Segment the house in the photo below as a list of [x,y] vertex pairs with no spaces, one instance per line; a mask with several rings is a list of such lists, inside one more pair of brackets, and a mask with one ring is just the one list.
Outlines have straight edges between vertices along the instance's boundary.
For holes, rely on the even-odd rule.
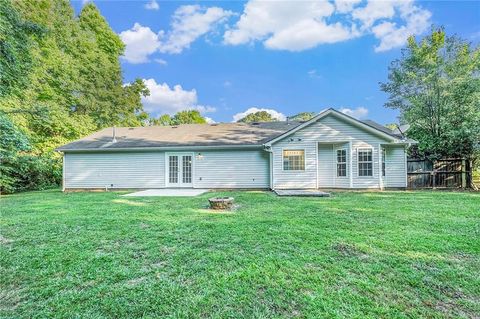
[[406,164],[406,148],[412,141],[372,121],[360,121],[333,109],[326,109],[307,122],[292,122],[194,124],[171,126],[108,128],[58,148],[64,154],[63,177],[63,190],[82,189],[131,189],[187,187],[191,188],[298,189],[333,188],[362,189],[405,188],[407,183]]

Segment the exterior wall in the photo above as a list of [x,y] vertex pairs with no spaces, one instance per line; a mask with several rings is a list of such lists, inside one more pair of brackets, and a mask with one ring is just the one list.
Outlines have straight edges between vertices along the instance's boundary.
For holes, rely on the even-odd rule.
[[[225,151],[205,151],[195,152],[194,167],[194,188],[270,188],[269,154],[262,150],[227,150]],[[197,156],[200,152],[202,156]]]
[[407,186],[406,178],[407,174],[407,170],[405,156],[405,150],[403,146],[385,146],[386,152],[386,159],[384,183],[384,187],[402,187],[402,188]]
[[[72,189],[115,188],[165,188],[165,152],[99,152],[97,153],[66,153],[64,159],[64,187]],[[194,154],[193,165],[193,188],[270,188],[269,154],[262,150],[224,150],[222,151],[188,151]]]
[[165,185],[164,170],[164,152],[100,152],[98,153],[66,153],[64,159],[64,188],[105,188],[106,186],[110,188],[163,188]]
[[[331,114],[283,139],[277,142],[272,145],[273,159],[273,182],[274,188],[282,189],[291,188],[317,188],[317,175],[327,171],[321,165],[317,165],[317,161],[319,154],[318,150],[322,149],[321,143],[331,143],[329,147],[333,147],[332,154],[335,149],[347,146],[347,178],[336,178],[333,187],[346,188],[350,188],[350,180],[352,183],[351,188],[380,188],[382,183],[379,174],[379,153],[380,145],[388,141],[351,124],[345,122],[336,116]],[[283,149],[305,149],[305,171],[283,171],[283,162],[282,153]],[[369,177],[358,177],[357,148],[373,148],[373,176]],[[336,175],[336,157],[336,153],[331,155],[331,161],[329,164],[333,173],[329,173],[328,177],[319,177],[319,182]],[[350,170],[350,156],[352,159],[352,165]],[[398,168],[390,167],[390,171]],[[404,173],[398,172],[399,175]]]
[[335,159],[334,144],[319,144],[318,147],[318,187],[320,188],[324,187],[325,188],[331,188],[335,186],[335,171],[331,168],[335,166]]

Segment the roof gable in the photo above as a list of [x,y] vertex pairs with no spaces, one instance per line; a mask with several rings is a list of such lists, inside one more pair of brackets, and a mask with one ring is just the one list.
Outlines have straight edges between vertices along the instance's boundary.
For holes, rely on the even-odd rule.
[[312,124],[329,115],[333,115],[340,119],[361,129],[370,133],[374,134],[387,140],[393,142],[400,142],[400,138],[386,132],[385,130],[377,128],[376,126],[370,125],[354,118],[350,116],[331,108],[328,109],[324,110],[308,121],[307,121],[302,124],[295,127],[281,135],[278,136],[265,143],[266,146],[270,146],[275,143],[292,134]]

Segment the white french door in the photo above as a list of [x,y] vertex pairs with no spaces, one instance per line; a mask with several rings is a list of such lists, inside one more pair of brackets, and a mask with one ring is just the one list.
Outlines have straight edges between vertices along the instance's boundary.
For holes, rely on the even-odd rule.
[[166,153],[166,183],[167,187],[193,187],[193,153]]

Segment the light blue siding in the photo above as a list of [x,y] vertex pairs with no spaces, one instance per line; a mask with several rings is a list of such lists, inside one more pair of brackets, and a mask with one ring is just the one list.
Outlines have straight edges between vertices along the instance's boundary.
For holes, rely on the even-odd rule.
[[405,150],[403,146],[386,146],[386,165],[384,181],[384,187],[406,187],[406,171]]
[[165,185],[164,170],[164,152],[99,152],[97,153],[66,153],[64,159],[64,188],[70,188],[163,188]]
[[[165,188],[165,152],[97,152],[95,153],[66,153],[64,160],[64,187],[72,189],[121,188]],[[193,188],[270,188],[269,154],[262,150],[223,150],[221,151],[189,151],[188,155],[193,153]]]
[[[334,114],[330,114],[316,122],[280,140],[272,145],[273,159],[273,180],[274,188],[282,189],[291,188],[317,188],[317,175],[318,177],[319,187],[330,187],[349,188],[352,182],[351,188],[381,188],[383,183],[380,171],[381,167],[379,151],[382,144],[390,143],[385,139],[361,128],[346,122]],[[282,154],[283,149],[305,149],[305,171],[299,172],[283,171],[282,164],[283,159]],[[387,187],[394,187],[393,185],[400,185],[395,187],[405,187],[405,182],[401,185],[400,180],[406,173],[404,165],[399,163],[399,158],[403,152],[403,148],[395,147],[395,157],[391,159],[389,167],[391,177]],[[359,148],[371,148],[373,152],[373,177],[358,177],[358,163],[357,156]],[[347,147],[347,178],[336,178],[336,149]],[[350,157],[352,162],[350,171]]]
[[229,150],[225,151],[214,151],[200,152],[201,156],[196,152],[196,157],[194,163],[195,170],[194,183],[194,188],[269,188],[270,173],[269,166],[269,157],[268,153],[262,150]]

